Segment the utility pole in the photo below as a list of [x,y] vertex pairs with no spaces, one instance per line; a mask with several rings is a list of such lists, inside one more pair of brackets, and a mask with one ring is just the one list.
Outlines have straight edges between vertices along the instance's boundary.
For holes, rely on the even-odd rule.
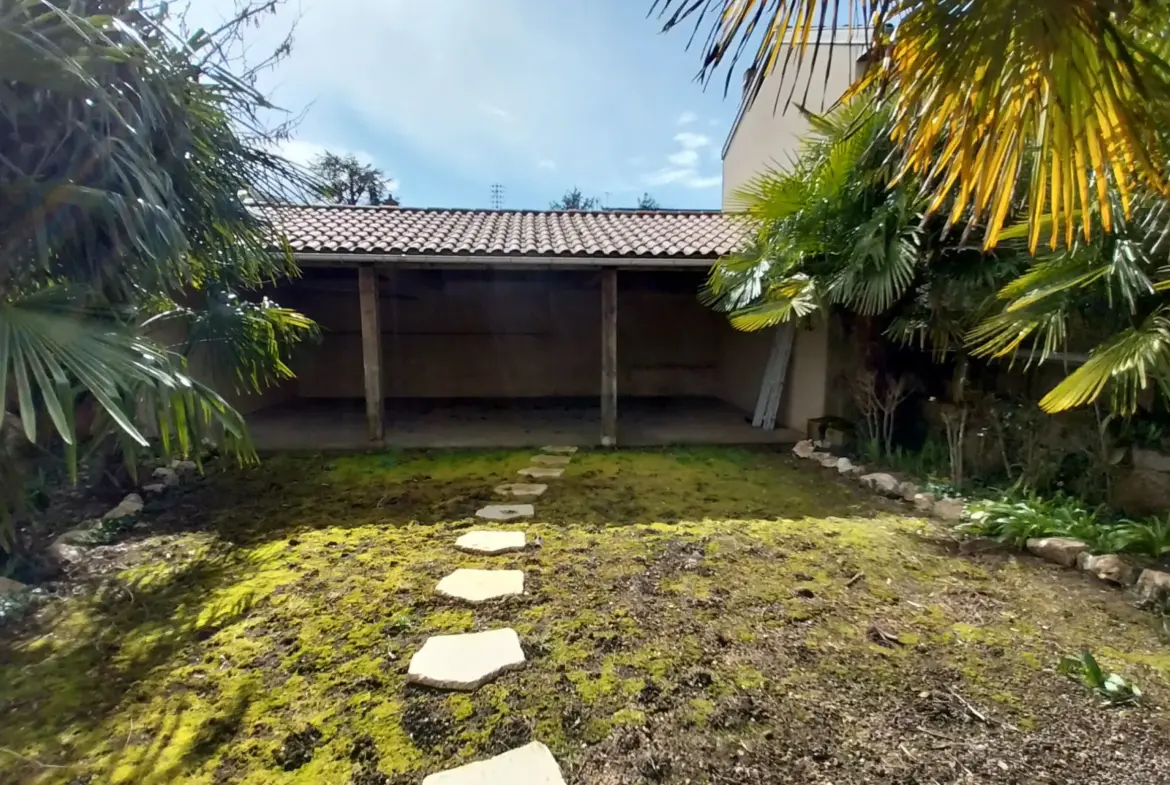
[[492,208],[497,210],[502,209],[504,203],[505,187],[499,183],[495,183],[491,185],[491,202]]

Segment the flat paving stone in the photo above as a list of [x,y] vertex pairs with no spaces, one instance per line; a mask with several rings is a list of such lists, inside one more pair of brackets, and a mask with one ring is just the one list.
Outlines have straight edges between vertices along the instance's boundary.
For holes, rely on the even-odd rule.
[[506,521],[520,518],[533,517],[535,507],[531,504],[506,504],[504,505],[488,505],[476,511],[476,516],[488,520]]
[[535,478],[558,478],[562,476],[564,471],[563,467],[529,466],[518,471],[519,475]]
[[522,550],[526,547],[526,536],[524,532],[506,531],[471,531],[461,536],[456,540],[455,547],[466,552],[489,555]]
[[423,781],[423,785],[565,785],[559,766],[548,748],[542,743],[535,741],[492,758],[428,776]]
[[411,658],[408,670],[408,682],[444,689],[472,691],[504,673],[524,667],[526,660],[517,634],[511,627],[476,633],[436,636],[427,639],[421,648]]
[[543,494],[548,488],[547,484],[524,483],[508,483],[496,486],[495,491],[498,494],[522,497],[539,496]]
[[461,600],[475,604],[502,597],[522,595],[524,590],[524,573],[520,570],[488,570],[459,568],[438,582],[436,589],[437,593],[448,598]]
[[563,467],[568,465],[572,459],[568,456],[564,455],[556,455],[540,454],[531,457],[531,464],[538,466]]
[[560,445],[547,445],[541,448],[541,452],[552,454],[561,454],[570,455],[574,454],[578,451],[578,447],[574,446]]

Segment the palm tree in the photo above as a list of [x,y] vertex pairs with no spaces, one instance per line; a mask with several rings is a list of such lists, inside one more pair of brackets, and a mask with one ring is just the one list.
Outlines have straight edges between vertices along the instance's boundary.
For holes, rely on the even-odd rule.
[[[916,177],[928,194],[927,213],[944,211],[947,222],[981,227],[985,249],[993,248],[1010,214],[1017,183],[1027,180],[1028,246],[1034,251],[1045,229],[1051,246],[1072,245],[1077,223],[1086,242],[1092,235],[1094,218],[1106,233],[1116,227],[1112,201],[1129,217],[1136,188],[1164,195],[1169,192],[1163,131],[1170,119],[1170,66],[1164,32],[1170,23],[1169,0],[969,0],[653,0],[668,30],[680,25],[706,31],[701,74],[708,79],[722,64],[730,64],[726,81],[743,54],[748,52],[748,97],[755,98],[769,74],[777,68],[806,76],[805,91],[828,56],[822,49],[827,36],[841,28],[863,25],[870,31],[872,66],[844,100],[872,94],[893,101],[886,134],[901,149],[897,177]],[[785,107],[794,100],[795,89],[783,98]]]
[[[90,446],[116,438],[130,462],[156,433],[165,452],[187,453],[203,439],[213,439],[245,461],[253,455],[241,417],[219,393],[190,376],[187,358],[203,346],[232,369],[239,389],[258,389],[290,372],[286,363],[288,347],[314,330],[309,319],[266,300],[247,302],[239,293],[297,272],[290,253],[271,254],[280,235],[250,205],[248,193],[270,194],[306,184],[298,169],[271,153],[259,116],[268,103],[222,57],[221,39],[204,31],[177,37],[163,6],[157,14],[143,12],[135,0],[0,0],[0,138],[5,139],[0,178],[0,403],[17,414],[28,441],[44,440],[46,427],[62,442],[69,466],[75,471],[81,441],[76,414],[79,404],[91,401],[101,413]],[[187,335],[177,346],[160,341],[161,323],[184,321]]]

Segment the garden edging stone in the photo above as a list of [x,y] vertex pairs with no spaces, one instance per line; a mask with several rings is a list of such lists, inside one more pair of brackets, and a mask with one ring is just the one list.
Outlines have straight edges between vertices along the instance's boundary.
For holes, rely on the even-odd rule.
[[1039,557],[1066,567],[1075,567],[1081,553],[1087,552],[1089,548],[1088,544],[1080,540],[1063,537],[1045,537],[1028,539],[1025,545],[1028,551]]

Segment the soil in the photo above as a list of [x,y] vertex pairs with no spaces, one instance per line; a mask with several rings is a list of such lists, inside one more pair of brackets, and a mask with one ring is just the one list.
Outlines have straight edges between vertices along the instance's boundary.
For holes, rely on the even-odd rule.
[[[965,548],[949,531],[857,490],[835,476],[772,451],[710,449],[582,453],[536,503],[537,517],[521,524],[542,547],[494,558],[461,554],[450,546],[500,482],[511,481],[530,453],[389,453],[354,456],[276,456],[256,469],[215,474],[151,510],[149,528],[95,552],[84,592],[43,608],[0,643],[0,781],[9,783],[133,782],[399,785],[536,740],[549,744],[570,783],[791,783],[795,785],[958,783],[1146,785],[1170,780],[1170,659],[1162,619],[1135,609],[1121,592],[1015,552]],[[530,664],[468,695],[405,685],[409,656],[432,634],[483,630],[508,625],[519,632]],[[517,567],[526,570],[526,596],[470,608],[433,595],[434,583],[457,567]],[[1087,687],[1055,671],[1059,658],[1083,648],[1142,687],[1142,704],[1107,708]]]

